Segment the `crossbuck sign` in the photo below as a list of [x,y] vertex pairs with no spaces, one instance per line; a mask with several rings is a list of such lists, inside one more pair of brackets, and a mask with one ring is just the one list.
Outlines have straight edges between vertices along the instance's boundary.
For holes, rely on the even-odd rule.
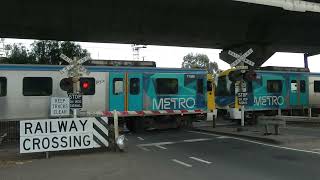
[[253,53],[252,47],[251,49],[250,49],[245,53],[241,55],[234,52],[230,50],[229,49],[228,54],[237,59],[237,60],[234,61],[231,65],[231,67],[235,67],[236,66],[240,63],[243,62],[251,66],[254,66],[255,64],[255,63],[248,59],[246,58]]
[[89,72],[82,64],[90,59],[89,55],[83,58],[78,60],[77,58],[72,59],[63,54],[61,54],[60,57],[61,58],[70,64],[71,65],[69,65],[65,67],[61,70],[60,69],[60,73],[65,74],[63,73],[68,73],[68,76],[71,77],[80,77],[84,73],[88,75],[89,73]]

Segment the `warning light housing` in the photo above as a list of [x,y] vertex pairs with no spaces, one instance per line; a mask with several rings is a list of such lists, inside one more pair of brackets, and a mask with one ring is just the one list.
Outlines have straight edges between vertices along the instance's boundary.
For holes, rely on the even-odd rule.
[[81,92],[83,95],[94,95],[95,93],[95,79],[93,78],[80,78],[80,82]]

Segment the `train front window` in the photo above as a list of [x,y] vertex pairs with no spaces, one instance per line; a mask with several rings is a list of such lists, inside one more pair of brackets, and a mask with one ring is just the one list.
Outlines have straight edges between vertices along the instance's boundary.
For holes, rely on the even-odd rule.
[[7,92],[7,79],[4,77],[0,77],[0,97],[6,96]]
[[320,93],[320,81],[314,81],[314,92]]
[[199,94],[203,94],[203,79],[198,79],[197,82],[197,93]]
[[228,84],[226,76],[222,76],[218,78],[218,81],[216,89],[216,95],[219,96],[229,96],[230,94],[230,87],[228,87]]
[[48,96],[52,95],[52,78],[48,77],[27,77],[23,78],[23,95],[26,96]]

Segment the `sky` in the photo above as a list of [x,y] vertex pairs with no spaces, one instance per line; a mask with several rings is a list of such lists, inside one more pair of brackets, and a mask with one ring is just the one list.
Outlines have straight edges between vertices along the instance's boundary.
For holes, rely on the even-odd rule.
[[[196,48],[185,47],[161,46],[147,45],[147,47],[140,50],[140,59],[144,58],[144,60],[149,61],[154,61],[157,63],[157,67],[181,67],[183,57],[189,53],[198,53],[205,54],[209,57],[210,61],[214,61],[218,63],[220,69],[225,70],[231,68],[228,64],[223,61],[219,59],[219,53],[222,51],[218,49]],[[82,42],[77,42],[84,48],[90,52],[92,60],[93,59],[124,60],[132,60],[133,58],[132,44],[96,43]],[[275,53],[268,61],[263,64],[263,66],[281,66],[300,67],[304,67],[304,63],[303,54],[295,53]],[[320,55],[316,55],[318,56],[309,57],[309,67],[312,72],[320,72]],[[5,39],[5,44],[20,43],[24,45],[28,48],[34,40],[20,39]]]

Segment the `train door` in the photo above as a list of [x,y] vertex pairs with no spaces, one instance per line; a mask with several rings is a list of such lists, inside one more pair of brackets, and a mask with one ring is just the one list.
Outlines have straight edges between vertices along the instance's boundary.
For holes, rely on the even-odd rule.
[[111,111],[115,110],[120,111],[124,111],[126,102],[125,101],[125,91],[126,83],[125,73],[110,73],[109,80],[109,110]]
[[128,111],[141,111],[143,108],[143,88],[142,90],[143,85],[143,81],[142,77],[143,77],[142,73],[129,73],[128,76],[128,83],[129,85],[127,94],[128,100]]
[[297,76],[294,76],[290,77],[289,85],[290,91],[289,96],[290,94],[290,105],[293,106],[301,105],[305,105],[307,104],[306,100],[307,102],[306,82],[306,80],[304,79],[297,78]]

